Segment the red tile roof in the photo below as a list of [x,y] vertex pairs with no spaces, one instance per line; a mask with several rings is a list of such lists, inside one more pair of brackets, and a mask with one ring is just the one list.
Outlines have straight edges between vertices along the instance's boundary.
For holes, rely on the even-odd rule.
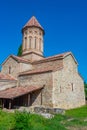
[[63,59],[66,54],[69,54],[69,52],[65,52],[67,53],[64,53],[52,56],[46,58],[36,61],[33,62],[33,64],[40,63],[48,61],[53,61],[59,59]]
[[20,96],[22,96],[35,91],[38,90],[42,89],[44,87],[40,87],[31,86],[27,87],[17,87],[11,88],[4,90],[0,91],[0,98],[8,99],[12,99],[16,98]]
[[16,55],[11,55],[11,57],[12,57],[19,62],[29,63],[30,61],[21,57],[15,56]]
[[20,73],[19,76],[26,75],[38,74],[42,73],[51,72],[53,71],[52,67],[50,68],[41,68],[43,69],[39,68],[41,69],[36,69],[23,72]]
[[27,27],[34,27],[32,26],[37,27],[38,27],[42,29],[44,31],[43,27],[41,26],[37,19],[33,16],[34,17],[30,17],[32,18],[27,22],[23,28],[23,29]]
[[18,80],[12,76],[8,74],[7,75],[3,74],[0,72],[0,80]]
[[[50,66],[47,68],[45,68],[35,69],[23,72],[20,73],[19,76],[27,75],[38,74],[42,73],[51,72],[57,70],[59,70],[63,68],[62,64],[61,66],[53,67],[55,66]],[[36,61],[35,61],[31,64],[35,64],[47,62],[57,60],[63,59],[66,55],[71,54],[70,52],[65,52],[67,53],[64,53],[57,55],[49,57]]]
[[21,57],[19,57],[14,55],[10,55],[2,64],[2,65],[6,63],[7,60],[11,57],[15,60],[20,63],[30,63],[30,61]]
[[52,61],[56,60],[63,59],[67,56],[70,55],[72,55],[72,56],[76,63],[78,62],[76,60],[72,53],[70,52],[66,52],[64,53],[52,56],[45,58],[42,59],[37,61],[34,61],[33,64],[44,63],[42,62]]

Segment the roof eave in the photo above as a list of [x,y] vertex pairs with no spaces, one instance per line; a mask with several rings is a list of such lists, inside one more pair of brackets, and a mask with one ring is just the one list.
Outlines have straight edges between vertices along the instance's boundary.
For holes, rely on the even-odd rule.
[[1,66],[5,64],[10,57],[11,57],[16,61],[18,62],[15,58],[14,59],[12,55],[9,55],[4,62],[2,62]]
[[42,27],[38,27],[34,25],[30,26],[26,25],[28,26],[24,26],[21,31],[23,34],[24,30],[28,29],[26,28],[30,28],[34,27],[39,28],[43,31],[43,35],[45,35],[45,32],[43,28]]
[[78,65],[78,63],[76,59],[72,53],[73,52],[69,52],[65,54],[64,57],[64,58],[68,56],[69,55],[71,55],[73,58],[76,64]]
[[19,73],[19,77],[22,76],[31,75],[44,73],[48,72],[52,72],[54,70],[47,70],[47,71],[35,72],[31,73],[33,72],[29,73],[31,72],[27,73]]

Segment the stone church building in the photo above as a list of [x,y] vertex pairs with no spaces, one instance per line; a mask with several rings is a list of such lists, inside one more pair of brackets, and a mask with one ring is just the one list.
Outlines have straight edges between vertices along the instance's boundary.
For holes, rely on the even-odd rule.
[[78,71],[78,64],[75,58],[71,52],[67,52],[49,57],[45,58],[43,55],[43,45],[44,47],[43,38],[45,32],[43,28],[34,16],[25,24],[25,25],[22,29],[23,38],[22,41],[22,56],[20,57],[14,55],[10,55],[2,64],[2,68],[0,74],[0,106],[3,108],[8,108],[10,109],[15,107],[16,106],[26,106],[42,105],[47,107],[60,108],[68,109],[77,107],[81,106],[85,104],[84,83],[84,82]]

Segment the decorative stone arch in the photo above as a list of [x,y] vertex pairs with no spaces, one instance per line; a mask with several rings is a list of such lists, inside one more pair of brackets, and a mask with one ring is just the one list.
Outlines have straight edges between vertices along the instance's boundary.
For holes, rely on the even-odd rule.
[[27,50],[27,37],[25,37],[24,44],[24,50]]
[[33,48],[32,47],[32,44],[31,46],[32,42],[32,36],[29,36],[29,49]]
[[37,49],[37,37],[35,35],[34,42],[34,48]]
[[39,51],[41,51],[41,46],[42,42],[41,44],[42,41],[40,37],[39,39]]

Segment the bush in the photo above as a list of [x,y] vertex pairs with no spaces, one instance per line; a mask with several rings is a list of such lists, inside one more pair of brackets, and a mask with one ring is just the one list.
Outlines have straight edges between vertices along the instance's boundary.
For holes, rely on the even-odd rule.
[[87,83],[85,81],[84,85],[85,89],[85,97],[87,101]]
[[13,130],[59,130],[57,129],[62,130],[66,130],[65,127],[59,122],[63,119],[62,118],[66,119],[65,118],[60,116],[61,117],[58,116],[51,119],[46,119],[43,117],[39,115],[35,114],[30,114],[26,112],[20,112],[16,111],[15,114],[15,126]]
[[14,130],[29,130],[29,113],[25,112],[26,111],[22,112],[15,111],[15,126]]
[[0,130],[12,130],[12,128],[14,128],[15,123],[13,122],[15,122],[14,118],[14,114],[12,113],[8,113],[1,110],[0,111]]

